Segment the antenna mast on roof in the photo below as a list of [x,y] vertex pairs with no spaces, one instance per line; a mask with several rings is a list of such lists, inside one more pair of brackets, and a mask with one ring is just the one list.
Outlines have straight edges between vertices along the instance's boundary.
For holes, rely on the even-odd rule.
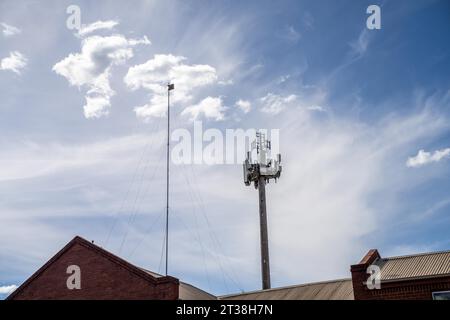
[[174,89],[174,85],[169,82],[167,85],[168,104],[167,109],[167,141],[166,176],[166,218],[165,241],[165,275],[168,276],[168,260],[169,236],[168,238],[169,230],[169,178],[170,150],[170,91]]
[[[268,241],[267,220],[266,205],[265,184],[271,179],[277,180],[280,176],[282,168],[280,164],[281,162],[281,155],[277,154],[277,159],[270,159],[271,142],[267,140],[265,134],[261,132],[257,132],[255,141],[251,143],[251,150],[247,152],[247,156],[243,166],[244,172],[244,183],[248,186],[253,182],[256,189],[259,189],[259,205],[260,227],[261,257],[262,285],[262,289],[270,289],[271,286],[270,279],[269,250]],[[252,159],[252,151],[256,149],[257,160],[253,162]]]

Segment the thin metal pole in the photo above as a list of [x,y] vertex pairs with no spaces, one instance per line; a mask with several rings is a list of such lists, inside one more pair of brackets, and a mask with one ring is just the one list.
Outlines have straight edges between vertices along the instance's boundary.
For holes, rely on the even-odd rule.
[[259,205],[260,221],[260,230],[261,252],[261,259],[262,281],[262,289],[271,289],[270,276],[269,251],[268,238],[267,221],[266,206],[265,181],[265,177],[259,175],[258,182]]
[[166,228],[166,235],[165,233],[166,238],[165,259],[166,257],[165,266],[165,274],[167,277],[168,273],[168,256],[169,240],[168,236],[169,228],[169,161],[170,139],[170,83],[168,86],[168,96],[167,119],[167,144],[166,173]]

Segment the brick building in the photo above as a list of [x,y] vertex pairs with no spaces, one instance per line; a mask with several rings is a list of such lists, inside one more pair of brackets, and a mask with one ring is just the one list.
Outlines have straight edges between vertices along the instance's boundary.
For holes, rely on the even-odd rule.
[[[351,268],[354,296],[356,300],[383,299],[419,299],[423,300],[432,299],[434,294],[436,299],[447,297],[450,300],[450,251],[429,253],[389,258],[382,258],[377,250],[370,250],[359,264],[352,265]],[[367,275],[366,270],[370,265],[374,265],[378,267],[380,271],[380,289],[369,290],[365,282]]]
[[[450,251],[430,253],[398,257],[382,258],[377,250],[370,250],[359,263],[350,267],[351,278],[291,286],[216,297],[202,290],[170,276],[163,276],[133,265],[98,246],[79,237],[75,237],[7,298],[11,300],[48,299],[90,299],[99,300],[106,299],[149,300],[153,299],[172,300],[220,299],[225,300],[287,299],[294,300],[352,300],[385,299],[450,299]],[[368,280],[370,274],[367,273],[369,267],[373,270],[377,270],[375,278],[379,284],[378,288],[369,289]]]
[[[6,299],[18,300],[41,299],[83,299],[104,300],[109,299],[132,300],[150,300],[203,299],[215,299],[216,297],[170,276],[162,276],[133,265],[111,253],[80,237],[76,237],[71,241],[10,295]],[[68,289],[68,283],[72,272],[68,273],[70,266],[79,266],[80,276],[80,289]]]

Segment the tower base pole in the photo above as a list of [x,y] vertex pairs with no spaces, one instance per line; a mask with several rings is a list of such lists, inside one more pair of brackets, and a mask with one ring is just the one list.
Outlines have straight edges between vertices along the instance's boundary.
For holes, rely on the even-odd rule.
[[262,289],[271,289],[270,276],[269,251],[268,240],[267,216],[266,209],[266,203],[265,186],[266,182],[264,176],[259,176],[258,180],[259,202],[260,229],[261,253],[261,259],[262,281]]

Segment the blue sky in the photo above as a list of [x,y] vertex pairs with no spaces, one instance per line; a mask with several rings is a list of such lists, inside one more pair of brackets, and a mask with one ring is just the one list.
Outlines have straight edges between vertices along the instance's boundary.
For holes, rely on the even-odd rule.
[[[370,248],[378,248],[383,256],[449,249],[450,99],[450,5],[448,1],[241,1],[136,1],[131,4],[108,1],[46,1],[1,1],[0,6],[0,163],[0,288],[20,284],[77,234],[143,267],[162,273],[161,250],[163,243],[165,114],[159,85],[171,78],[176,85],[173,108],[173,127],[192,130],[192,119],[202,120],[204,128],[280,128],[280,144],[284,167],[280,182],[267,186],[272,280],[274,287],[349,276],[349,265],[358,261]],[[243,184],[241,165],[173,165],[170,274],[217,295],[260,288],[257,193]],[[84,33],[66,28],[66,8],[73,3],[80,7]],[[366,29],[366,8],[373,3],[381,7],[381,30]]]

